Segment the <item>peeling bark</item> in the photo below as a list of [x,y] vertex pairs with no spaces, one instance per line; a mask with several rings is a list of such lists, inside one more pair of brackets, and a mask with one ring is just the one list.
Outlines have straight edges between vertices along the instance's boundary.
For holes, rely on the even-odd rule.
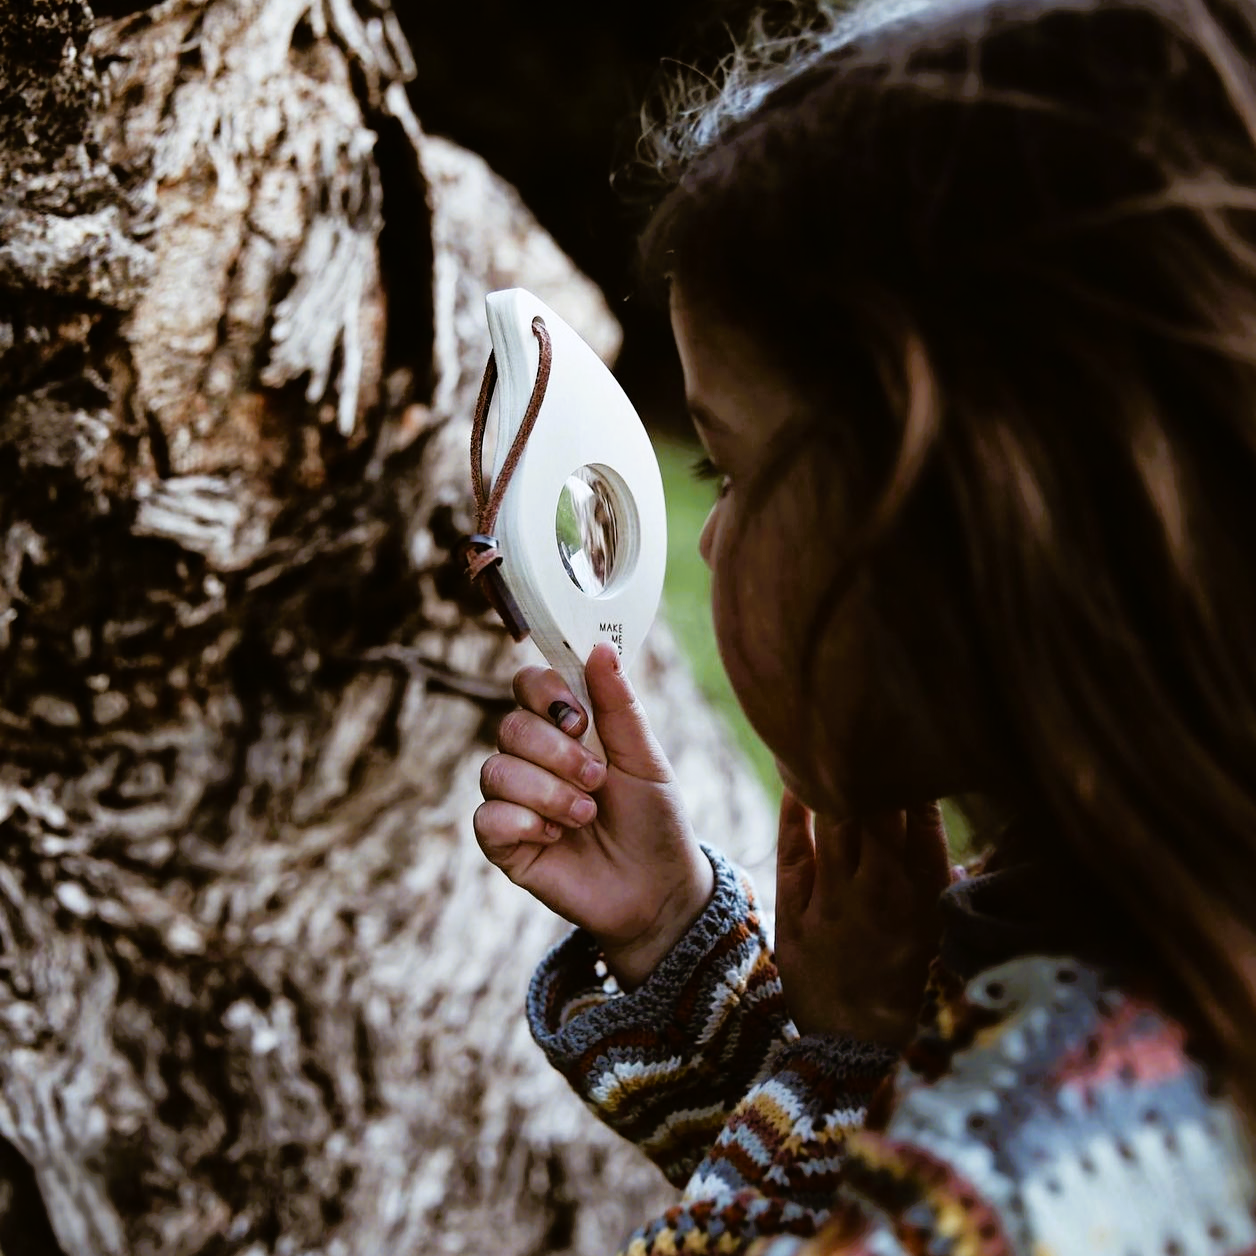
[[[490,287],[526,284],[612,355],[619,333],[601,298],[481,161],[422,132],[405,99],[410,50],[384,0],[175,0],[96,24],[81,3],[0,0],[0,738],[0,1252],[37,1256],[430,1252],[600,1252],[666,1194],[653,1170],[597,1128],[530,1044],[520,1010],[526,974],[559,925],[482,861],[469,831],[479,771],[522,655],[450,568],[450,545],[471,522],[465,472],[468,420],[487,348],[481,301]],[[642,689],[708,838],[768,829],[762,809],[660,630],[641,666]]]

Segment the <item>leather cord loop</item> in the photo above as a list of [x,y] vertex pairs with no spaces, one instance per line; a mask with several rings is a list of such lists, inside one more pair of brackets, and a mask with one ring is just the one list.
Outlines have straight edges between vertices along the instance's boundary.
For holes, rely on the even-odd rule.
[[463,538],[458,547],[458,555],[465,565],[467,577],[480,587],[516,640],[523,640],[529,632],[517,605],[496,570],[503,558],[493,531],[504,496],[534,428],[544,399],[552,364],[552,342],[543,320],[538,314],[532,321],[532,330],[539,343],[539,361],[536,379],[518,431],[500,471],[491,487],[486,484],[483,472],[483,446],[488,414],[498,378],[495,355],[490,353],[476,405],[471,436],[471,479],[477,511],[477,530],[474,535]]
[[478,511],[477,530],[481,535],[491,535],[507,488],[535,425],[548,383],[552,361],[551,339],[542,318],[538,315],[532,321],[532,329],[539,343],[540,354],[536,380],[518,432],[497,478],[489,490],[485,484],[482,466],[483,443],[488,413],[497,378],[495,354],[490,354],[477,403],[473,424],[471,447],[472,484]]

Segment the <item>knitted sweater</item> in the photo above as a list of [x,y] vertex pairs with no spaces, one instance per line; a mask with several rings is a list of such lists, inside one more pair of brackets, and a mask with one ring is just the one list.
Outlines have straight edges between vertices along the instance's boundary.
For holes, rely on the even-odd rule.
[[717,888],[706,911],[646,983],[629,993],[615,992],[589,936],[577,930],[548,955],[533,978],[527,1005],[532,1032],[548,1057],[602,1120],[639,1146],[684,1193],[681,1203],[634,1234],[623,1251],[629,1256],[716,1252],[732,1256],[836,1256],[841,1253],[1061,1256],[1076,1253],[1151,1256],[1225,1256],[1256,1252],[1256,1179],[1235,1108],[1212,1094],[1203,1069],[1186,1054],[1183,1030],[1154,1007],[1110,985],[1098,968],[1068,958],[1033,956],[1012,960],[963,983],[938,967],[916,1041],[902,1056],[883,1048],[820,1036],[799,1036],[788,1018],[774,961],[748,879],[710,850]]

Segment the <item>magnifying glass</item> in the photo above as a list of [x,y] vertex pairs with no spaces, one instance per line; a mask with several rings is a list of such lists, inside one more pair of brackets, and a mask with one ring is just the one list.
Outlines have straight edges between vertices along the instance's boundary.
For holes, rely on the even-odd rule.
[[[625,669],[634,658],[658,610],[666,561],[666,515],[661,477],[652,446],[633,405],[598,355],[556,314],[531,293],[517,287],[488,294],[485,306],[493,349],[479,399],[472,442],[472,478],[479,510],[479,532],[463,541],[461,549],[470,577],[479,583],[517,641],[529,635],[587,710],[591,710],[583,670],[592,647],[605,640],[615,645]],[[603,752],[591,722],[584,743],[597,754]]]

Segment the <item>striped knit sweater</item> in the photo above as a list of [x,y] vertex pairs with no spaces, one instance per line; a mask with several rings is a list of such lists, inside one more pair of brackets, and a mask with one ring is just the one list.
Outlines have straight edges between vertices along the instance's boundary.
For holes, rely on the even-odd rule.
[[1067,959],[1028,956],[987,971],[965,984],[937,969],[917,1039],[902,1057],[883,1048],[818,1036],[800,1037],[788,1019],[772,954],[748,879],[710,850],[717,890],[705,913],[644,985],[626,994],[614,990],[589,936],[577,930],[546,957],[533,979],[527,1006],[532,1032],[548,1057],[604,1122],[637,1144],[684,1193],[681,1203],[631,1236],[625,1256],[718,1252],[731,1256],[835,1256],[839,1253],[1062,1256],[1071,1253],[1172,1256],[1256,1254],[1256,1179],[1233,1106],[1211,1094],[1203,1070],[1186,1055],[1182,1029],[1149,1006],[1107,985],[1098,970]]

